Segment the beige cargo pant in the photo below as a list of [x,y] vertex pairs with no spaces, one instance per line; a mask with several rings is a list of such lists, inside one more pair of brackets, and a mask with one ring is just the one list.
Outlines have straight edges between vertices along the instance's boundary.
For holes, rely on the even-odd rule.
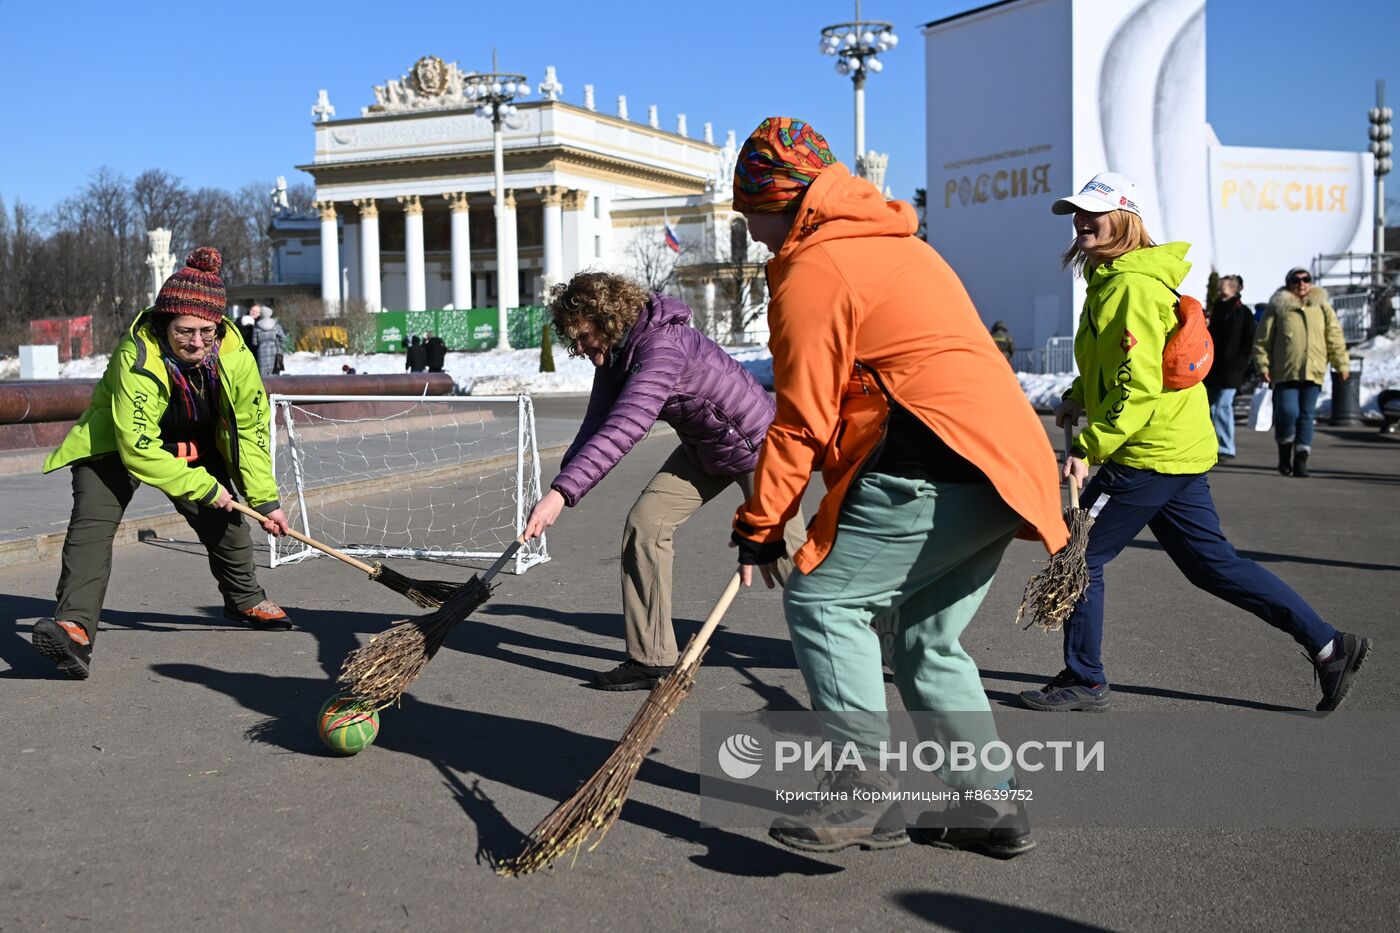
[[[711,476],[692,461],[681,447],[677,447],[640,495],[626,519],[622,543],[621,566],[624,623],[628,657],[644,665],[672,666],[679,655],[672,623],[672,592],[673,538],[675,530],[701,507],[737,483],[746,499],[753,493],[753,473],[729,477]],[[791,558],[806,541],[805,521],[800,509],[785,528],[786,556],[777,562],[777,581],[784,585],[792,570]]]

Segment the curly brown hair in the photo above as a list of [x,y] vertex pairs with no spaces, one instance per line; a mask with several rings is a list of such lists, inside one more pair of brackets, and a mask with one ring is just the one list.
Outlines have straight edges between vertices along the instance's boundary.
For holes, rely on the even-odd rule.
[[589,325],[608,349],[620,343],[625,331],[634,323],[650,298],[649,292],[642,286],[620,275],[602,272],[581,272],[568,282],[555,285],[550,292],[549,310],[555,330],[571,357],[580,356],[574,341],[585,324]]

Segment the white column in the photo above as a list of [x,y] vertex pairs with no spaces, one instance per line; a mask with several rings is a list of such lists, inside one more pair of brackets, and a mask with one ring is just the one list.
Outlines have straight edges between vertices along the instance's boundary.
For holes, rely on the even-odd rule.
[[472,307],[470,247],[470,218],[467,192],[451,192],[443,194],[451,206],[451,290],[453,307],[459,311]]
[[378,216],[377,205],[373,198],[355,200],[354,204],[360,211],[361,218],[360,231],[361,259],[360,263],[361,283],[361,296],[369,311],[376,312],[383,310],[381,295]]
[[562,204],[566,189],[560,186],[546,186],[535,189],[543,197],[543,231],[544,263],[543,275],[546,291],[555,284],[563,281],[563,257]]
[[342,298],[346,303],[362,300],[362,294],[359,267],[360,248],[359,244],[360,222],[350,223],[348,216],[342,228],[343,247],[342,276]]
[[513,191],[497,189],[496,193],[497,268],[498,280],[498,340],[497,349],[506,350],[511,349],[508,338],[508,309],[519,306],[518,267],[518,255],[516,249],[516,205]]
[[414,311],[426,310],[426,292],[423,224],[423,211],[419,195],[404,195],[396,198],[404,206],[405,224],[405,257],[407,284],[407,310]]
[[585,243],[592,243],[587,234],[587,216],[585,212],[588,204],[588,192],[580,190],[569,190],[563,196],[562,264],[561,281],[568,281],[583,268],[590,264],[584,258]]
[[[598,239],[596,260],[591,260],[600,263],[610,261],[612,254],[612,225],[610,215],[610,197],[608,193],[601,192],[596,196],[593,223],[593,234]],[[590,253],[594,245],[590,244]]]
[[317,201],[314,205],[320,213],[321,225],[321,296],[328,314],[333,315],[338,314],[341,298],[340,289],[339,234],[335,207],[333,201]]

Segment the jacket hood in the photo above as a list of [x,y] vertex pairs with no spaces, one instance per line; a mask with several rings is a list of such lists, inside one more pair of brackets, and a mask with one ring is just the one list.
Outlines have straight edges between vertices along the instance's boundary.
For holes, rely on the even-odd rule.
[[276,325],[274,321],[271,317],[260,317],[255,323],[256,327],[261,330],[269,331],[273,330]]
[[684,303],[674,298],[654,292],[650,299],[638,315],[638,319],[629,332],[629,338],[622,343],[630,342],[630,334],[635,334],[644,330],[657,328],[675,324],[685,324],[690,321],[691,311]]
[[1311,307],[1320,307],[1329,302],[1329,297],[1325,289],[1318,285],[1313,285],[1305,298],[1301,299],[1286,287],[1279,287],[1270,299],[1270,306],[1276,310],[1298,310],[1306,306]]
[[1088,288],[1100,287],[1116,276],[1127,273],[1144,275],[1157,279],[1173,290],[1177,289],[1191,268],[1191,264],[1183,259],[1191,246],[1185,242],[1174,242],[1136,250],[1119,257],[1108,264],[1095,267],[1088,277]]
[[917,216],[912,206],[904,201],[887,201],[876,187],[866,179],[853,177],[842,163],[837,162],[826,168],[811,185],[803,198],[796,222],[776,257],[780,261],[785,261],[802,249],[830,240],[863,237],[892,236],[913,236],[918,228]]

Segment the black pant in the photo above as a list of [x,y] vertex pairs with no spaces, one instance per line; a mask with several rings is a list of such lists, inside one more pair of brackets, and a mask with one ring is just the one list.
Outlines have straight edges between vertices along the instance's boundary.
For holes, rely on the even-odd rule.
[[[73,508],[62,553],[62,568],[57,587],[55,618],[80,623],[93,640],[110,576],[113,541],[121,518],[140,484],[126,469],[116,454],[75,464],[72,468]],[[172,503],[189,524],[207,550],[209,564],[227,609],[238,612],[254,607],[267,597],[256,580],[253,546],[248,527],[241,514],[211,508],[183,499],[171,498]],[[226,489],[231,489],[225,470],[204,465]]]

